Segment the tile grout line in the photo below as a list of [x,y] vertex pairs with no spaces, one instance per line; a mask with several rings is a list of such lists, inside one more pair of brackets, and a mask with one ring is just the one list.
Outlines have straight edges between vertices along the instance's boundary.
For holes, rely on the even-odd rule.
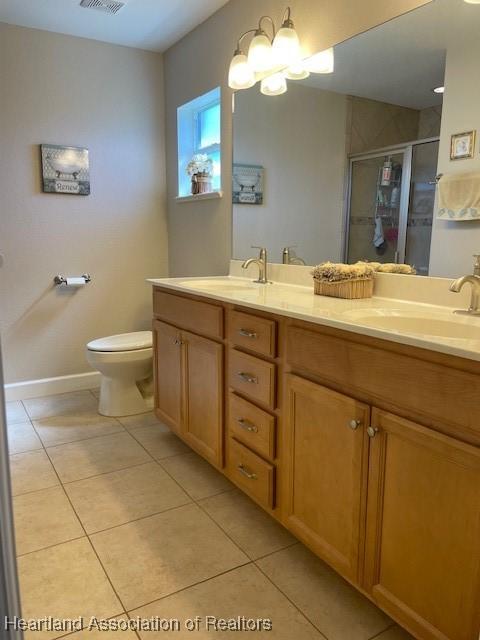
[[146,464],[151,464],[152,460],[147,460],[149,461],[134,464],[126,467],[122,467],[114,469],[93,475],[79,478],[62,482],[64,485],[71,484],[85,480],[88,480],[106,475],[117,472],[118,471],[122,471],[137,467],[142,466]]
[[110,527],[87,533],[87,536],[90,537],[106,532],[134,523],[156,516],[176,510],[194,504],[190,501],[185,503],[159,511],[143,516],[129,520],[125,522],[119,523]]
[[[73,444],[90,440],[94,440],[98,438],[111,436],[123,433],[129,433],[128,430],[119,423],[116,426],[118,430],[108,433],[92,435],[87,437],[83,437],[78,439],[55,443],[45,443],[42,437],[37,429],[32,422],[32,426],[46,448],[53,448],[70,444]],[[69,417],[67,416],[61,416],[64,417]]]
[[[108,621],[117,619],[125,616],[128,620],[129,618],[127,611],[126,613],[110,616],[101,620],[106,620]],[[74,635],[78,633],[77,631],[73,631],[66,634],[50,639],[53,640],[62,640],[65,638],[69,638]],[[138,635],[136,631],[133,631],[139,640],[141,640],[140,636]],[[88,629],[86,629],[81,630],[84,631]]]
[[304,618],[311,624],[314,629],[316,629],[325,640],[329,640],[326,634],[319,629],[317,625],[313,623],[304,611],[290,598],[262,569],[258,564],[257,561],[252,562],[255,566],[262,574],[290,603],[302,616]]
[[65,540],[36,549],[19,554],[17,554],[16,558],[23,558],[38,552],[47,550],[70,542],[84,539],[86,538],[85,534],[80,536],[76,536],[72,538]]
[[[93,435],[89,437],[79,439],[66,442],[56,443],[50,444],[44,443],[45,448],[51,449],[64,446],[92,440],[96,440],[100,438],[105,438],[117,435],[122,435],[126,433],[131,435],[123,426],[119,424],[120,430],[109,433]],[[43,440],[40,434],[33,423],[33,426],[40,439]]]
[[164,600],[170,597],[186,591],[192,588],[233,572],[241,568],[253,565],[253,564],[249,559],[249,561],[228,569],[219,573],[204,579],[198,581],[176,590],[170,593],[166,594],[146,603],[137,606],[131,609],[126,612],[129,617],[132,612],[145,607],[149,606],[153,604]]
[[[392,624],[391,624],[387,627],[378,633],[368,639],[369,640],[375,640],[379,638],[383,634],[387,631],[399,625],[396,624],[395,621],[392,621]],[[414,640],[413,637],[412,640]]]
[[302,543],[298,540],[296,540],[296,541],[292,543],[285,546],[258,557],[251,561],[256,562],[264,559],[281,551],[283,551],[291,548],[300,544]]

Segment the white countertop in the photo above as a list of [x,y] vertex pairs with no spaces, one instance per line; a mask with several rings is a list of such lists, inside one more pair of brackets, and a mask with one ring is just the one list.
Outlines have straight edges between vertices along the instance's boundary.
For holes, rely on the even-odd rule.
[[[480,317],[456,314],[453,307],[379,296],[358,300],[348,300],[315,295],[311,286],[278,282],[269,285],[253,284],[251,279],[232,276],[206,278],[176,278],[148,279],[149,283],[174,291],[189,293],[198,296],[238,305],[253,310],[259,310],[377,338],[475,360],[480,361]],[[459,308],[464,308],[465,296],[458,298]],[[403,285],[405,276],[397,276]],[[426,279],[421,277],[423,287]]]

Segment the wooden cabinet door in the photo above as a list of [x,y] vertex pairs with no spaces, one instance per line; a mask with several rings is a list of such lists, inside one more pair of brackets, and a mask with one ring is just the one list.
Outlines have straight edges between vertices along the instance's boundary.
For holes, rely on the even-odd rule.
[[362,555],[363,524],[365,519],[366,483],[368,439],[365,428],[369,423],[369,407],[356,400],[290,374],[287,384],[288,412],[286,423],[285,456],[286,492],[286,526],[334,568],[353,581],[359,580],[360,559]]
[[374,409],[371,425],[378,429],[371,441],[369,471],[365,579],[367,589],[381,607],[410,629],[415,636],[424,640],[478,640],[480,627],[480,449],[466,444],[385,412]]
[[211,340],[182,331],[184,380],[184,416],[182,436],[188,444],[209,461],[217,466],[222,466],[223,462],[223,346]]
[[179,434],[182,420],[181,410],[182,404],[182,385],[180,330],[156,319],[153,324],[153,330],[155,393],[155,406],[158,416],[170,427]]

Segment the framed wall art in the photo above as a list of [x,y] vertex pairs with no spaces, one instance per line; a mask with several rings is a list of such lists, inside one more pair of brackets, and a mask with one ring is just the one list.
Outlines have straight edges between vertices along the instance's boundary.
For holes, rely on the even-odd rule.
[[476,130],[469,131],[451,135],[451,144],[450,159],[453,160],[473,158],[475,149],[475,144]]
[[57,145],[41,144],[42,175],[43,191],[47,193],[55,193],[75,195],[90,195],[89,154],[87,148]]
[[233,204],[244,204],[259,205],[263,204],[264,167],[256,165],[237,164],[233,163]]

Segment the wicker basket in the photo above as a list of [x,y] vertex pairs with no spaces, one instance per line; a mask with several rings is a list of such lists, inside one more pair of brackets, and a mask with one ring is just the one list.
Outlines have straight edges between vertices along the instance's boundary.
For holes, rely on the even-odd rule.
[[367,298],[372,297],[374,282],[373,278],[367,279],[355,279],[332,282],[320,280],[314,278],[314,294],[349,299]]

